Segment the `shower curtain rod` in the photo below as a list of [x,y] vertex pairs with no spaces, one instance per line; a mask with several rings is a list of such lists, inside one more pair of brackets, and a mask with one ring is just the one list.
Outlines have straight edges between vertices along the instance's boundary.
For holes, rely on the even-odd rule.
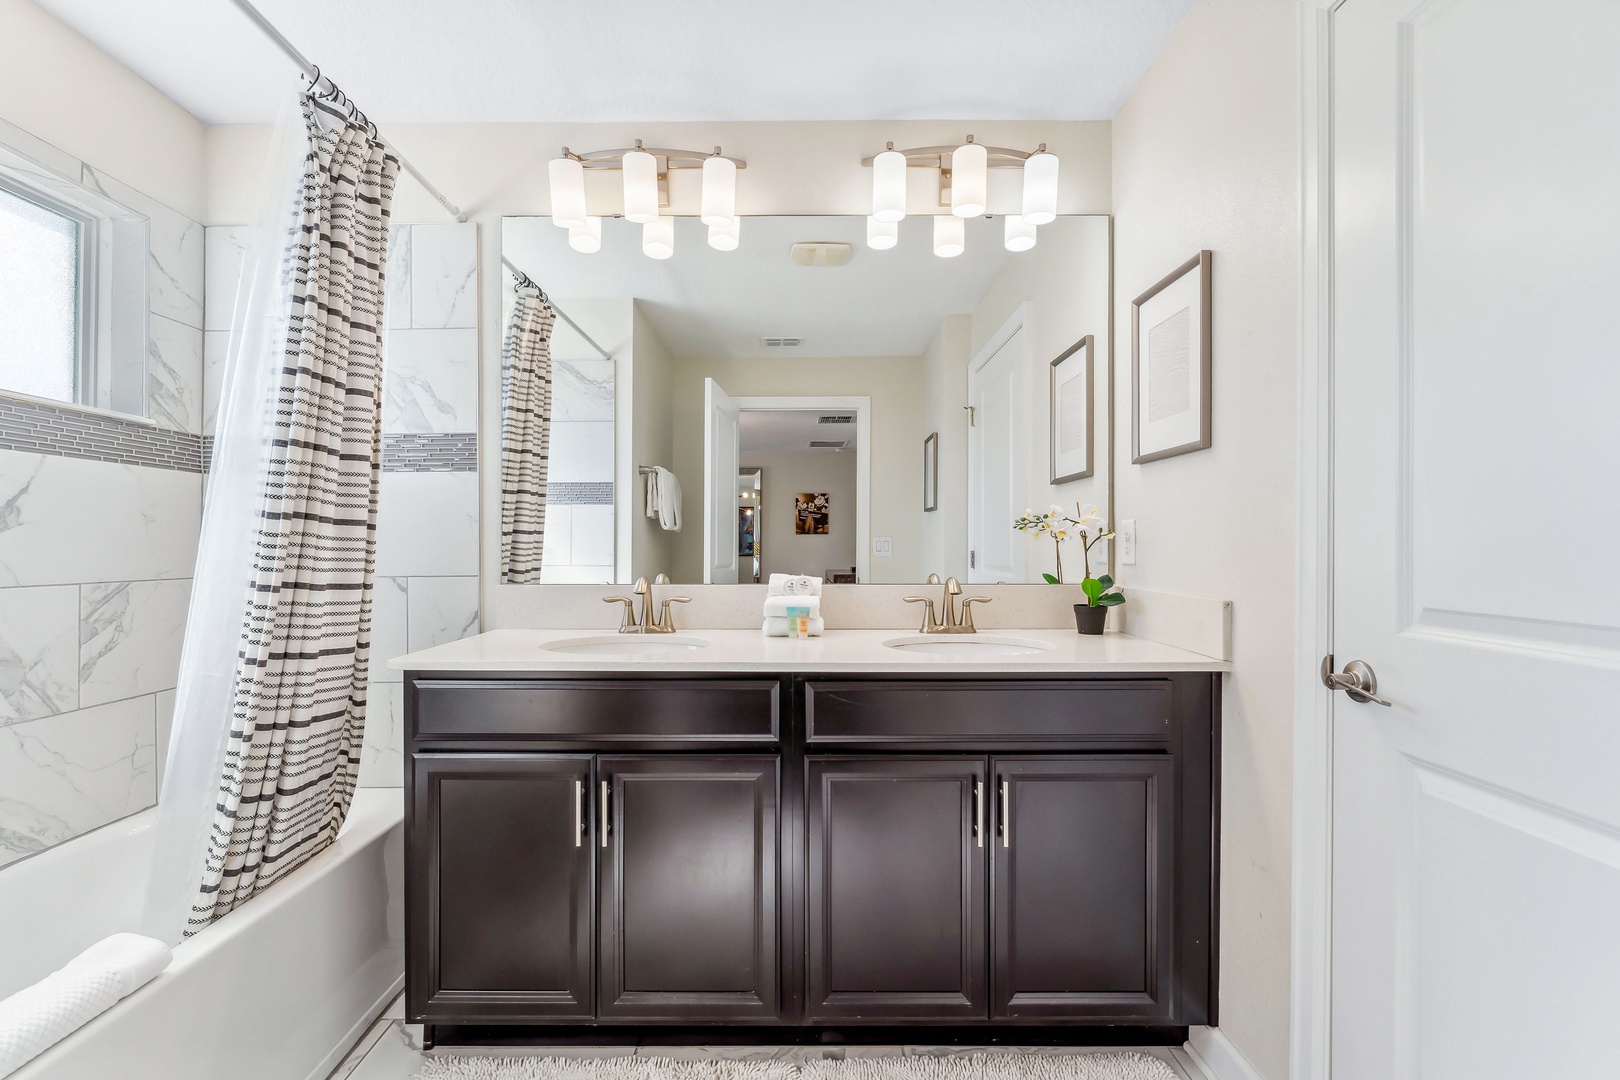
[[568,325],[596,351],[605,360],[611,360],[613,355],[602,347],[561,309],[557,306],[537,283],[503,255],[502,264],[517,277],[520,283],[526,282],[541,289],[542,294],[556,316]]
[[[327,86],[327,92],[341,93],[330,78],[321,74],[317,66],[312,63],[248,0],[231,0],[235,5],[275,44],[302,69],[305,78],[309,80],[311,91],[320,95],[322,82]],[[458,222],[466,222],[466,214],[454,204],[390,143],[378,133],[376,137],[388,151],[397,158],[402,168],[410,175]]]

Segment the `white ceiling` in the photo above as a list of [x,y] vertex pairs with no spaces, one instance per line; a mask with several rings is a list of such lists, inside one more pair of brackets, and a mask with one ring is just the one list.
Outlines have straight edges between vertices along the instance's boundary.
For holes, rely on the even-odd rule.
[[[827,415],[846,415],[833,410],[743,410],[739,415],[739,446],[742,453],[801,451],[821,453],[853,451],[857,443],[855,423],[835,424],[821,424],[820,417]],[[811,441],[846,441],[844,449],[810,447]]]
[[[381,123],[978,119],[1086,120],[1111,118],[1192,5],[1192,0],[824,0],[809,5],[735,0],[337,0],[257,0],[257,5],[287,37]],[[52,12],[207,123],[272,122],[296,70],[228,0],[37,0]]]
[[[1009,260],[1025,257],[1007,252],[1002,242],[1004,223],[1000,218],[967,220],[967,251],[954,259],[932,255],[932,218],[912,215],[900,223],[900,243],[886,252],[866,248],[864,217],[744,217],[739,250],[719,253],[706,245],[706,228],[695,218],[676,218],[676,255],[665,261],[648,258],[640,251],[640,226],[621,219],[604,220],[602,250],[587,256],[568,248],[566,231],[552,225],[549,218],[508,218],[502,223],[502,254],[537,282],[566,313],[569,298],[635,297],[672,355],[681,358],[899,357],[920,355],[938,331],[944,315],[971,313]],[[788,250],[800,241],[846,241],[854,249],[849,264],[839,267],[804,267],[793,262]],[[1063,216],[1038,231],[1046,241],[1083,219]],[[797,348],[764,347],[762,337],[803,336],[803,344]]]

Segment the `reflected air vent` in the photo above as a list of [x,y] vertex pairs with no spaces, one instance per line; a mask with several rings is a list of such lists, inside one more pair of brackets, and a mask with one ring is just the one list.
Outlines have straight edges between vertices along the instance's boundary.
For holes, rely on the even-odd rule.
[[779,337],[761,337],[762,344],[767,347],[776,347],[791,348],[801,346],[804,339],[799,336],[783,336]]
[[847,440],[812,440],[809,444],[809,448],[828,448],[838,450],[848,447]]
[[856,417],[852,414],[831,414],[818,416],[818,424],[853,424]]

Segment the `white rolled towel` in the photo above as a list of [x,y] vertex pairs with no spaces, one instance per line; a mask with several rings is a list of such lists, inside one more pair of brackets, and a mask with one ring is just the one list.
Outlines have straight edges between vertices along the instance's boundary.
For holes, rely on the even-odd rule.
[[790,596],[786,595],[774,596],[768,595],[764,603],[763,614],[767,617],[787,617],[790,608],[807,608],[812,617],[820,617],[819,606],[820,596]]
[[[770,616],[765,618],[763,628],[764,636],[785,637],[793,637],[798,635],[791,629],[793,621],[785,616]],[[821,636],[824,630],[824,623],[821,617],[812,615],[809,620],[808,632],[810,636]]]
[[822,592],[822,579],[805,575],[790,575],[773,573],[768,580],[768,596],[820,596]]
[[0,1078],[14,1071],[161,973],[172,961],[172,951],[159,940],[132,933],[118,933],[96,943],[47,977],[0,1002]]

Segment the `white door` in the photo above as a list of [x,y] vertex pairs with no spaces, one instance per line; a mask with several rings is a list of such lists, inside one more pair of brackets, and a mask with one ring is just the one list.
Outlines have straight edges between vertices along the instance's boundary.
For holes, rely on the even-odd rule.
[[717,584],[738,582],[740,533],[738,509],[739,435],[739,405],[711,378],[705,378],[704,582]]
[[1021,322],[1005,327],[974,360],[969,369],[970,427],[968,441],[968,505],[969,581],[974,583],[1023,582],[1028,538],[1012,529],[1012,522],[1025,510],[1027,456],[1023,416],[1028,398],[1024,332]]
[[1390,709],[1334,693],[1332,1080],[1553,1080],[1620,1075],[1613,1034],[1620,1029],[1620,318],[1620,4],[1610,0],[1350,0],[1333,14],[1334,646],[1337,663],[1367,662]]

